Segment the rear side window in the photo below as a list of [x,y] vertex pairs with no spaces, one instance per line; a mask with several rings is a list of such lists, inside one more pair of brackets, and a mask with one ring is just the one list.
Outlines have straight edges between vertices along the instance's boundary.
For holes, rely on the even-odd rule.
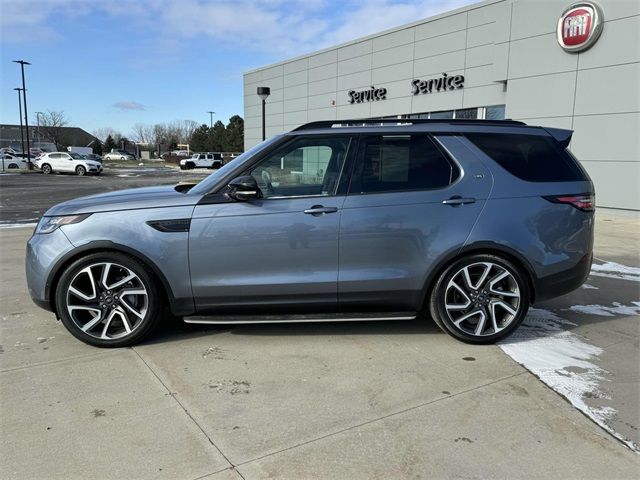
[[460,172],[456,165],[443,153],[428,135],[386,135],[384,136],[370,136],[362,137],[359,150],[358,160],[349,191],[353,193],[375,193],[418,190],[429,190],[443,188],[454,182],[459,176]]
[[567,152],[560,148],[552,138],[545,136],[510,134],[467,133],[465,135],[475,146],[514,176],[527,181],[536,182],[556,182],[579,181],[585,180],[585,176],[577,163]]

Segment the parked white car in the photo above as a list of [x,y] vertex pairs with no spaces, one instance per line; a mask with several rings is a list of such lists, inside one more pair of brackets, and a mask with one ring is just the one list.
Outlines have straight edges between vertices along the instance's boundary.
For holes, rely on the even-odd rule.
[[180,168],[183,170],[197,168],[220,168],[223,164],[223,158],[222,153],[205,152],[207,153],[199,153],[193,154],[191,158],[185,159],[180,161]]
[[53,172],[67,172],[76,174],[82,176],[88,173],[98,175],[103,171],[102,164],[96,161],[84,159],[81,155],[73,152],[55,152],[48,153],[38,158],[35,162],[36,166],[45,174],[49,174]]
[[0,153],[0,167],[2,170],[11,169],[27,169],[27,162],[26,158],[8,153]]
[[123,161],[127,160],[131,161],[136,159],[135,156],[130,153],[123,150],[119,150],[113,149],[112,151],[106,154],[102,157],[104,161],[108,161],[119,160]]

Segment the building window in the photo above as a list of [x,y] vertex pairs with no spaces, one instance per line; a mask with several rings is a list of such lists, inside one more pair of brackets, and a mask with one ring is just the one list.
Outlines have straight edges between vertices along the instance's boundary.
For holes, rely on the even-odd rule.
[[488,120],[500,120],[505,119],[505,105],[498,105],[494,106],[485,107],[485,114],[484,118]]
[[460,119],[477,119],[478,117],[478,108],[467,108],[469,109],[464,109],[456,110],[455,113],[455,117],[453,118]]
[[453,117],[453,111],[449,110],[450,111],[432,112],[429,117],[429,118],[434,119],[452,119]]

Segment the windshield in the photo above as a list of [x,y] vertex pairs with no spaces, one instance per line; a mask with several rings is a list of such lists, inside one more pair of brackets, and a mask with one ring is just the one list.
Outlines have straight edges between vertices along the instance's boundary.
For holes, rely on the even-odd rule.
[[83,158],[80,154],[73,152],[68,152],[69,155],[74,159],[83,159]]
[[231,171],[250,157],[274,143],[282,137],[282,135],[277,135],[266,140],[253,147],[226,164],[204,179],[188,192],[191,194],[207,194],[219,180],[227,175]]

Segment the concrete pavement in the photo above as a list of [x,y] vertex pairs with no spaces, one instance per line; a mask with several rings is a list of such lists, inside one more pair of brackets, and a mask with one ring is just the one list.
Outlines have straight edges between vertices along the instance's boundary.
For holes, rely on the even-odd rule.
[[[471,346],[453,340],[431,324],[418,322],[276,325],[217,327],[169,324],[147,342],[132,349],[101,350],[79,343],[48,313],[39,309],[28,300],[23,270],[24,245],[31,231],[19,228],[0,232],[0,478],[34,479],[111,478],[255,479],[262,478],[637,478],[640,471],[640,456],[628,449],[495,346]],[[603,304],[634,299],[636,284],[608,277],[597,277],[597,290],[576,292],[589,297],[561,299],[543,306],[581,323],[571,330],[584,339],[602,346],[604,353],[597,360],[620,380],[612,383],[611,397],[621,419],[637,428],[638,412],[638,370],[637,315],[596,316],[569,309],[588,300]],[[627,227],[614,224],[610,230],[631,229],[617,240],[612,235],[598,238],[598,250],[609,260],[630,263],[638,256],[627,240],[638,224],[632,220]]]

